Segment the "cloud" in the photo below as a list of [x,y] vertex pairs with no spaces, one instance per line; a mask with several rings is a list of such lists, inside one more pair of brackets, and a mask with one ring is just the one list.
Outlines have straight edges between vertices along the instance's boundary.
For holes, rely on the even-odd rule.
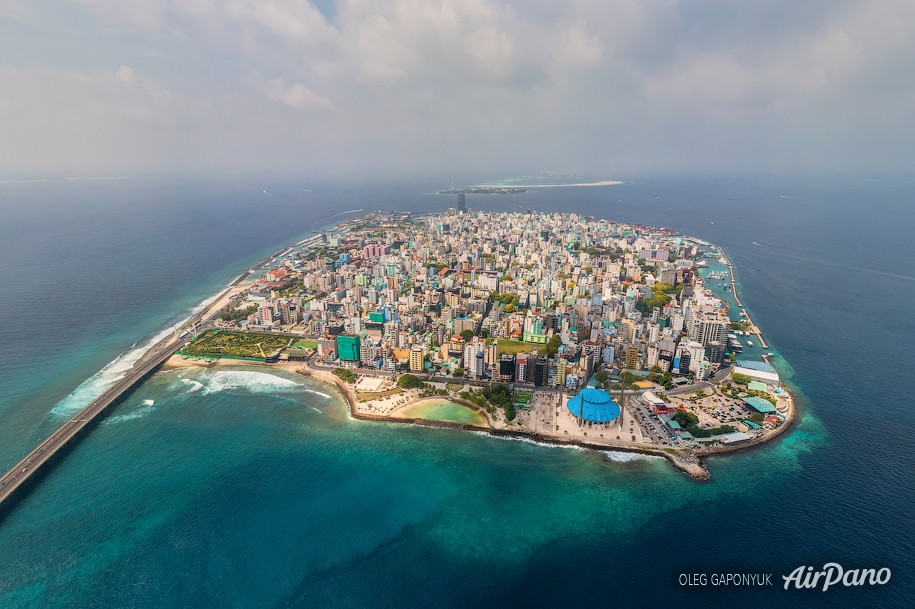
[[333,111],[333,105],[330,100],[317,94],[300,83],[286,84],[282,78],[276,78],[271,80],[261,81],[255,81],[254,85],[262,91],[270,98],[294,109],[310,111]]
[[6,19],[20,21],[25,19],[29,14],[29,8],[27,2],[24,0],[0,0],[0,19]]
[[[42,22],[32,36],[8,40],[10,67],[22,71],[4,90],[1,115],[31,124],[66,157],[66,133],[117,126],[123,134],[199,151],[207,165],[299,164],[391,172],[465,169],[490,175],[512,170],[569,167],[600,175],[641,170],[835,168],[861,165],[911,167],[915,84],[902,76],[915,68],[915,5],[905,0],[850,1],[782,0],[750,4],[711,0],[535,0],[512,4],[491,0],[339,0],[323,13],[307,0],[71,0],[79,19],[55,21],[52,13],[34,11],[22,18]],[[76,158],[102,165],[137,154],[86,134]],[[0,159],[25,165],[43,162],[14,152],[23,147],[8,137],[0,146]],[[863,140],[880,143],[867,156],[856,152],[854,143]],[[53,113],[57,131],[42,127],[41,110]],[[0,8],[22,12],[24,4],[6,1]],[[751,143],[735,154],[734,143]]]

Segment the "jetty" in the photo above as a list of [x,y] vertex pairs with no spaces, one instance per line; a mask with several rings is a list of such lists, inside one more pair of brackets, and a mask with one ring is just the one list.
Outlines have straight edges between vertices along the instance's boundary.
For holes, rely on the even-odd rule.
[[757,336],[762,347],[768,349],[768,345],[763,337],[759,328],[751,319],[740,299],[736,285],[736,279],[734,269],[729,257],[725,254],[723,249],[718,248],[722,255],[720,261],[727,266],[729,271],[731,284],[731,291],[736,303],[740,308],[743,315],[750,327],[750,332]]

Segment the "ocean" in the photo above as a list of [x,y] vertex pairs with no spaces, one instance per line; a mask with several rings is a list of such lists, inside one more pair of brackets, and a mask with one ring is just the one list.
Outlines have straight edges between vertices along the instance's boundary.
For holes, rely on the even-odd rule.
[[[915,594],[911,426],[915,424],[904,357],[915,341],[906,313],[915,298],[915,250],[908,241],[915,222],[915,185],[910,177],[772,176],[622,176],[618,186],[544,189],[513,195],[467,196],[470,208],[556,210],[671,227],[722,246],[735,264],[741,296],[800,401],[801,419],[790,432],[762,449],[708,460],[713,480],[697,484],[661,459],[551,447],[463,432],[350,420],[334,390],[294,374],[246,366],[159,372],[129,394],[0,519],[0,607],[232,607],[703,606],[726,603],[740,607],[910,607]],[[264,256],[362,210],[393,209],[431,211],[453,205],[452,197],[434,194],[451,181],[324,183],[272,175],[217,175],[1,182],[0,191],[0,466],[8,468],[130,363],[133,349],[147,343]],[[884,586],[785,591],[782,578],[800,565],[820,567],[830,561],[852,568],[891,568],[893,578]],[[683,574],[772,573],[772,586],[683,586]]]

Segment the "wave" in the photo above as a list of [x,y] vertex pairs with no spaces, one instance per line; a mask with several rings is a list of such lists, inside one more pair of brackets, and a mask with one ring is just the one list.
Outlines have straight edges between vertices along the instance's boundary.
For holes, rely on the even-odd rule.
[[327,217],[331,218],[346,214],[355,213],[356,213],[364,211],[361,207],[360,209],[346,210]]
[[188,390],[190,392],[194,392],[199,391],[204,388],[204,385],[198,381],[186,378],[182,378],[181,382],[189,387]]
[[647,455],[639,453],[608,450],[607,451],[603,451],[609,460],[618,463],[625,463],[648,459],[663,459],[663,457],[652,455]]
[[[139,340],[135,342],[98,372],[82,383],[72,392],[55,405],[49,413],[54,417],[71,416],[89,404],[126,375],[140,358],[153,346],[174,332],[174,327],[170,324],[145,342]],[[174,326],[182,326],[195,315],[201,312],[220,297],[221,292],[204,300],[191,309],[190,313]]]
[[207,394],[242,389],[254,393],[273,393],[302,388],[297,382],[267,373],[254,371],[217,371],[210,376],[207,382],[203,383],[203,393]]
[[538,441],[532,438],[513,436],[504,436],[492,435],[487,432],[477,431],[471,431],[470,433],[500,440],[513,441],[521,442],[549,448],[561,448],[582,451],[586,451],[587,449],[577,445],[571,444],[557,444]]
[[154,336],[141,346],[137,347],[138,341],[110,362],[98,372],[82,383],[72,392],[55,405],[49,413],[53,416],[71,416],[86,406],[127,374],[138,360],[154,345],[173,332],[172,328],[166,328]]
[[108,425],[139,419],[144,417],[150,414],[156,410],[154,406],[154,400],[143,400],[143,406],[132,412],[114,416],[105,419],[102,423],[102,425]]
[[317,395],[329,399],[333,396],[316,390],[308,389],[304,389],[303,391]]

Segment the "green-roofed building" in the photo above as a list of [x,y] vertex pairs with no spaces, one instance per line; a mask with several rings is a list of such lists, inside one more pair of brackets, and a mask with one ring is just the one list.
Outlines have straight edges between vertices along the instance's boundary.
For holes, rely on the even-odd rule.
[[773,414],[777,412],[775,407],[766,399],[754,396],[742,398],[744,402],[753,409],[765,415],[769,414]]
[[341,361],[359,362],[360,358],[361,339],[360,336],[339,335],[337,338],[337,346],[338,356]]

